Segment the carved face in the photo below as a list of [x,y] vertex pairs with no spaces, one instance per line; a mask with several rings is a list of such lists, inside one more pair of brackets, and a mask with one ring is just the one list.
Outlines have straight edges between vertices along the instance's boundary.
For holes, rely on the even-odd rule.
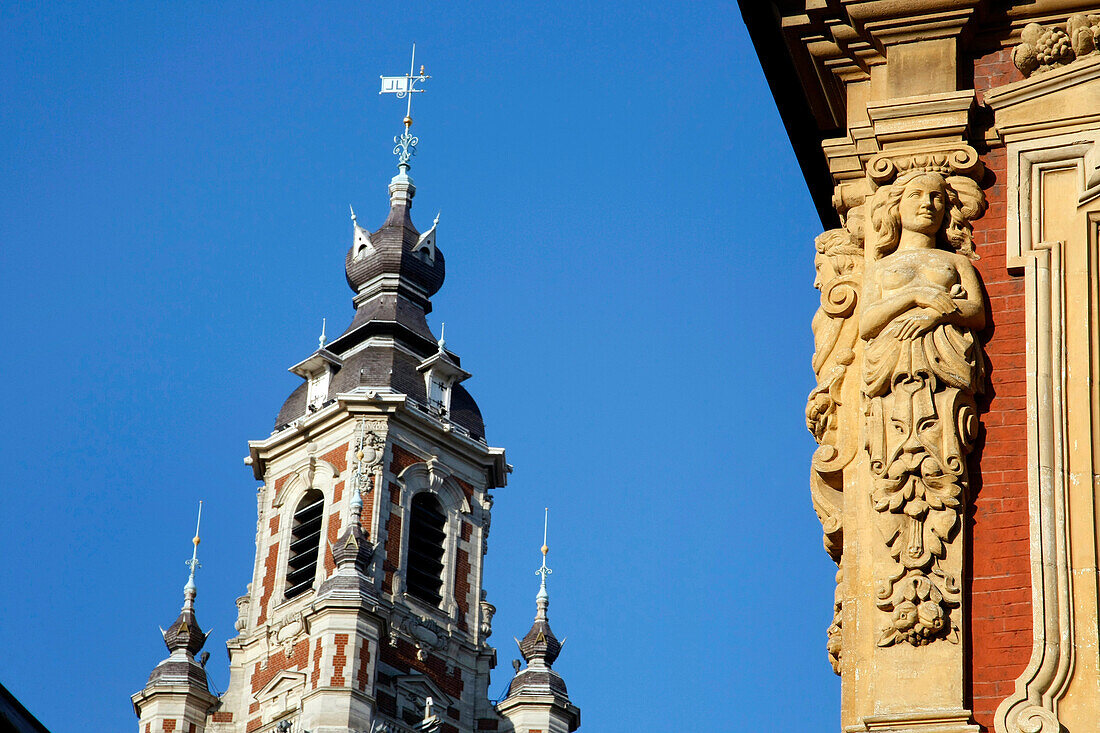
[[905,185],[899,204],[899,213],[903,230],[918,232],[933,237],[940,228],[946,206],[946,194],[940,182],[931,176],[918,176]]
[[815,257],[814,261],[815,267],[815,279],[813,285],[816,289],[821,290],[824,284],[828,282],[834,277],[833,269],[831,265],[830,258],[819,252]]

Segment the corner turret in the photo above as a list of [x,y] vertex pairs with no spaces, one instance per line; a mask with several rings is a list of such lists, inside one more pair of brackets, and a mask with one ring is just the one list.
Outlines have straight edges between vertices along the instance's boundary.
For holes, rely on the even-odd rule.
[[197,548],[200,542],[201,505],[200,501],[199,518],[193,540],[193,556],[187,563],[190,567],[190,574],[184,589],[184,603],[179,616],[167,630],[161,632],[170,655],[154,668],[144,689],[131,697],[135,712],[139,718],[139,732],[150,730],[169,730],[202,732],[205,727],[208,713],[218,699],[210,692],[205,667],[205,655],[198,661],[195,657],[205,644],[209,632],[202,632],[195,615],[194,602],[197,592],[195,573],[200,564],[197,558]]
[[553,572],[546,564],[548,549],[546,542],[546,528],[544,523],[544,540],[541,550],[543,556],[542,565],[536,573],[541,575],[540,590],[536,597],[537,613],[531,628],[522,640],[516,640],[527,667],[517,673],[510,685],[507,697],[497,705],[497,711],[512,724],[514,733],[529,733],[537,730],[546,733],[571,733],[580,726],[580,710],[570,702],[564,679],[551,668],[561,651],[562,645],[551,630],[548,619],[549,594],[547,588],[547,576]]

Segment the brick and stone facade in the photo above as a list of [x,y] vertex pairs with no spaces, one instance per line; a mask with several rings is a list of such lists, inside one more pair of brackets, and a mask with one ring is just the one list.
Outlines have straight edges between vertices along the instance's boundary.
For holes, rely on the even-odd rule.
[[1100,485],[1100,352],[1100,167],[1100,5],[1072,0],[997,3],[980,0],[821,2],[740,2],[740,6],[826,231],[815,244],[821,308],[813,320],[818,387],[810,394],[806,421],[819,445],[811,466],[811,493],[830,554],[840,568],[827,650],[841,681],[842,731],[1091,731],[1100,712],[1100,661],[1097,657],[1097,514],[1094,496]]

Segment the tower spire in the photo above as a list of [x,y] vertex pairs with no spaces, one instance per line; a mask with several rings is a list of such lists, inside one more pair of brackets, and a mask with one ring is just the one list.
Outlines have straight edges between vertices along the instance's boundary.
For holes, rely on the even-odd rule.
[[536,597],[537,611],[532,627],[524,637],[516,640],[527,667],[516,674],[509,687],[508,695],[498,705],[498,711],[519,730],[523,721],[523,728],[575,731],[580,724],[580,710],[570,702],[564,680],[552,667],[563,646],[551,630],[547,614],[549,603],[547,580],[552,571],[547,564],[548,548],[548,507],[544,513],[544,525],[541,566],[535,573],[540,576],[540,588]]
[[189,577],[184,589],[184,594],[185,598],[183,611],[194,611],[194,600],[197,594],[197,587],[195,583],[195,571],[202,566],[197,557],[197,548],[201,541],[200,536],[202,505],[201,499],[199,503],[195,534],[192,539],[193,549],[193,553],[191,558],[184,563],[190,567]]
[[195,573],[201,566],[197,554],[200,538],[202,504],[200,500],[195,533],[192,539],[192,557],[184,562],[189,568],[188,579],[184,587],[184,603],[180,614],[169,628],[160,632],[170,655],[153,669],[144,689],[131,697],[141,722],[141,729],[161,729],[161,723],[181,718],[196,724],[190,729],[201,733],[207,712],[218,699],[210,693],[204,665],[208,654],[203,653],[200,659],[195,658],[203,648],[209,633],[201,630],[195,615],[194,603],[197,592]]
[[549,597],[547,589],[547,576],[553,572],[547,565],[547,557],[549,549],[547,542],[548,522],[548,506],[544,512],[544,531],[543,542],[541,547],[542,561],[542,566],[536,571],[536,575],[541,575],[540,589],[536,597],[536,601],[538,609],[538,614],[537,618],[545,619],[549,603]]

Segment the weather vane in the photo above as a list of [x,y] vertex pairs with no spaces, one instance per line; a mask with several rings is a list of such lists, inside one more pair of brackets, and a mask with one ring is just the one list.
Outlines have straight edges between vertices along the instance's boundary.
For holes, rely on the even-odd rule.
[[421,65],[419,74],[415,73],[415,44],[413,42],[409,73],[404,76],[381,76],[381,87],[380,94],[393,93],[399,99],[403,98],[407,99],[407,108],[406,115],[403,121],[405,129],[402,135],[394,137],[395,146],[394,154],[398,156],[399,165],[407,169],[410,157],[415,154],[415,149],[419,139],[412,136],[409,130],[412,123],[411,110],[412,93],[421,93],[426,90],[415,88],[416,82],[423,82],[432,77],[424,74],[424,66]]

